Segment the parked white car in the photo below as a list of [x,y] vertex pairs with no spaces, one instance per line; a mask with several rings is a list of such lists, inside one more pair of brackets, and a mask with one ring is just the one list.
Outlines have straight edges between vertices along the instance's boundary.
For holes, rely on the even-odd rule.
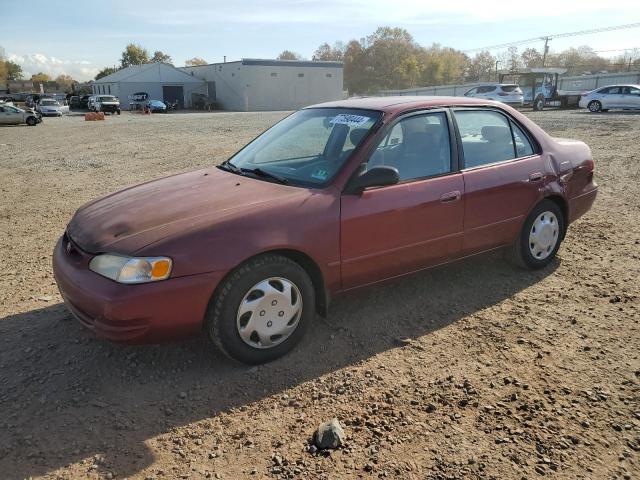
[[611,109],[640,109],[640,85],[613,85],[602,87],[592,91],[582,93],[579,103],[579,108],[585,108],[594,113],[604,111]]
[[96,112],[104,112],[117,113],[119,116],[121,112],[119,99],[114,96],[110,95],[94,95],[89,97],[87,105],[88,106],[88,110]]
[[518,84],[487,84],[475,87],[466,92],[464,96],[498,101],[513,106],[522,106],[524,103],[524,95]]
[[60,117],[63,113],[61,104],[53,98],[43,98],[37,103],[36,110],[40,112],[44,116],[56,116]]
[[32,110],[24,110],[17,107],[4,104],[0,104],[0,124],[4,125],[19,124],[23,124],[25,123],[30,126],[34,126],[42,121],[40,114]]

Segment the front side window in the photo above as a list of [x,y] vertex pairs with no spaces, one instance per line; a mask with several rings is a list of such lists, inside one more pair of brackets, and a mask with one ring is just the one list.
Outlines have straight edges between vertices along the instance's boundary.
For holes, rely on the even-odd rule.
[[465,96],[472,96],[476,94],[478,89],[476,88],[474,88],[465,93]]
[[463,148],[465,168],[470,168],[515,158],[514,142],[508,121],[505,116],[493,111],[467,110],[469,111],[456,111],[455,115]]
[[413,116],[399,121],[382,140],[372,155],[367,165],[369,169],[378,166],[391,166],[398,170],[401,181],[405,181],[449,173],[451,169],[451,159],[449,133],[447,119],[444,112],[435,113]]
[[269,180],[266,175],[279,177],[295,185],[306,186],[317,186],[325,184],[331,180],[383,114],[377,111],[339,108],[312,108],[298,111],[281,121],[254,140],[230,159],[228,163],[238,172]]

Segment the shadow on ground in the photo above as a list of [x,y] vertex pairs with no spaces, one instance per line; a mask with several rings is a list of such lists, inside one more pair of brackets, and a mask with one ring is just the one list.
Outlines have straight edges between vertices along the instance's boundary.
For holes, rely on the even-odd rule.
[[[44,474],[96,454],[103,454],[109,467],[121,477],[132,475],[153,463],[153,454],[143,442],[174,427],[208,418],[225,411],[251,403],[322,375],[353,364],[397,346],[394,340],[399,337],[418,337],[448,326],[468,315],[507,299],[553,272],[557,263],[537,273],[518,270],[503,262],[500,255],[496,254],[463,262],[348,294],[336,299],[326,320],[319,318],[299,347],[289,355],[268,365],[252,369],[228,361],[212,349],[205,339],[199,338],[171,345],[135,347],[114,345],[96,339],[73,320],[61,304],[4,318],[0,322],[0,469],[4,478],[21,478]],[[187,399],[180,398],[181,391],[189,394]]]

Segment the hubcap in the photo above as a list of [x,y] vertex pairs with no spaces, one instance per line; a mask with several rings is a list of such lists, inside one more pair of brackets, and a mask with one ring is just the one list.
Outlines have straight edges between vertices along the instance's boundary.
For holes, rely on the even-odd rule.
[[284,278],[274,277],[262,281],[253,286],[246,294],[240,303],[237,314],[237,329],[241,339],[247,344],[254,348],[265,349],[272,348],[286,340],[295,331],[301,317],[303,305],[302,297],[299,290],[295,284]]
[[590,110],[593,112],[597,112],[598,110],[598,104],[594,102],[593,101],[590,105]]
[[529,248],[532,256],[538,260],[544,260],[552,253],[557,243],[559,236],[559,227],[557,218],[554,213],[546,211],[540,214],[533,223],[531,229],[529,237]]

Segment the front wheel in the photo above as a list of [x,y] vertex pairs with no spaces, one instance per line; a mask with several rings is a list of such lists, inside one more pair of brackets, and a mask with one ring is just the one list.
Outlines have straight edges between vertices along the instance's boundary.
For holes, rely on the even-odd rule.
[[37,124],[37,119],[34,117],[28,117],[26,120],[26,124],[29,126],[36,126]]
[[533,105],[533,110],[536,111],[541,111],[543,110],[545,105],[545,101],[544,97],[540,95],[534,100]]
[[588,110],[593,113],[596,113],[602,111],[602,105],[600,101],[594,100],[595,101],[591,101],[588,105]]
[[301,266],[289,259],[279,255],[269,254],[254,258],[236,269],[223,281],[210,303],[205,321],[205,329],[216,346],[229,357],[238,361],[249,364],[259,364],[271,361],[287,353],[299,342],[315,316],[315,295],[313,285],[309,276]]
[[520,234],[514,245],[513,252],[513,258],[518,265],[528,269],[537,269],[545,267],[553,260],[559,248],[563,235],[565,224],[564,215],[556,203],[550,200],[543,200],[533,209],[525,221]]

